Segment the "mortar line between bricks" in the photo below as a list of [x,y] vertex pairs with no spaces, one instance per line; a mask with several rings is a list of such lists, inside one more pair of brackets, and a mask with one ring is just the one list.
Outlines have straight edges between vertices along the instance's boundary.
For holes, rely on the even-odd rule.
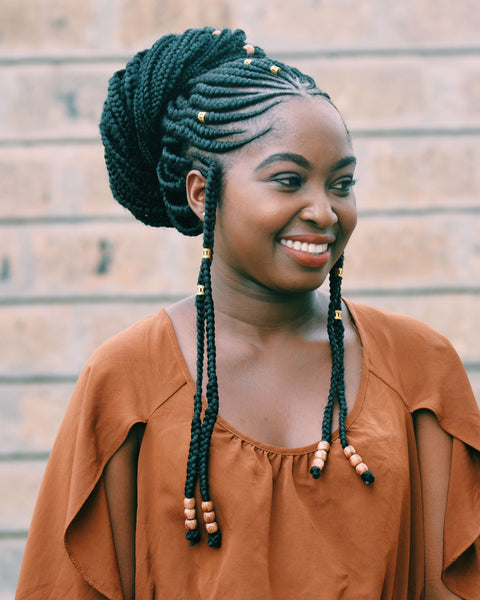
[[[137,223],[129,214],[124,215],[57,215],[33,217],[12,217],[0,218],[0,227],[20,226],[53,225],[61,224],[66,225],[75,225],[89,223],[124,223],[133,224]],[[385,209],[376,208],[366,209],[359,209],[358,214],[360,218],[391,217],[432,216],[439,215],[475,215],[480,214],[480,206],[472,205],[453,205],[451,206],[428,206]]]
[[[65,383],[75,384],[78,379],[79,375],[71,375],[67,376],[59,375],[48,374],[44,375],[4,376],[0,376],[0,386],[11,385],[37,385],[41,384],[56,385],[61,385]],[[11,453],[9,454],[0,454],[0,461],[13,460],[42,460],[48,458],[48,453]],[[466,360],[462,362],[465,369],[469,372],[480,372],[480,361]]]
[[[163,304],[172,303],[183,299],[186,295],[165,296],[161,294],[155,295],[141,295],[118,294],[114,295],[80,295],[58,296],[13,296],[0,298],[0,307],[23,306],[94,304]],[[351,288],[345,286],[345,295],[349,297],[414,297],[456,295],[480,295],[480,286],[440,286],[418,287],[388,288]]]
[[73,375],[38,374],[30,375],[26,374],[17,376],[11,375],[0,375],[0,385],[24,385],[55,384],[59,385],[67,383],[70,384],[74,384],[78,380],[79,374]]
[[[270,55],[283,60],[291,60],[309,58],[327,58],[331,59],[377,57],[443,57],[476,56],[480,54],[480,46],[426,47],[414,47],[344,48],[323,48],[296,50],[289,50],[273,49],[268,51]],[[106,64],[125,63],[131,58],[131,54],[117,53],[119,54],[95,55],[76,54],[70,55],[34,55],[28,54],[13,56],[0,56],[0,66],[60,65],[77,64]]]
[[39,305],[62,304],[103,304],[107,303],[118,304],[160,304],[173,303],[184,299],[188,294],[183,295],[179,294],[175,295],[153,294],[138,295],[126,294],[116,294],[114,295],[79,295],[57,296],[13,296],[0,298],[0,306]]
[[480,286],[442,286],[416,287],[405,287],[400,289],[392,288],[350,288],[345,284],[345,297],[408,297],[454,295],[476,295],[480,294]]
[[50,455],[50,452],[41,451],[37,452],[24,452],[0,453],[0,463],[5,462],[16,462],[39,461],[47,461]]
[[[413,127],[397,128],[388,128],[356,129],[352,128],[350,132],[353,139],[358,138],[394,138],[403,137],[407,138],[411,137],[415,138],[422,137],[465,137],[480,136],[480,127],[460,127],[444,128],[440,127],[420,128]],[[98,136],[76,138],[70,137],[40,138],[6,138],[0,139],[0,148],[13,148],[47,146],[71,146],[100,145],[101,141]]]
[[26,539],[28,534],[28,530],[11,531],[5,530],[0,530],[0,540],[17,539]]

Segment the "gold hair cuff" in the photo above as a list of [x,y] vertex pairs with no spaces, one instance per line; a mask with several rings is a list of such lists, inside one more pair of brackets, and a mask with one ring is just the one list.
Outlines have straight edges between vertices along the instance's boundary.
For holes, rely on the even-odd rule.
[[197,285],[197,291],[196,295],[205,295],[205,286],[203,285]]
[[272,65],[270,68],[270,70],[273,74],[277,75],[281,70],[281,68],[280,67],[276,65]]
[[212,255],[212,253],[211,249],[207,248],[203,248],[202,251],[202,259],[210,259]]
[[205,117],[207,113],[204,111],[202,111],[198,113],[197,117],[200,122],[205,123]]
[[342,320],[342,311],[340,310],[335,310],[335,320]]
[[244,64],[249,65],[251,65],[253,60],[254,59],[245,59],[244,62]]
[[337,269],[337,273],[336,273],[338,277],[342,278],[343,276],[343,269],[344,268],[340,267]]

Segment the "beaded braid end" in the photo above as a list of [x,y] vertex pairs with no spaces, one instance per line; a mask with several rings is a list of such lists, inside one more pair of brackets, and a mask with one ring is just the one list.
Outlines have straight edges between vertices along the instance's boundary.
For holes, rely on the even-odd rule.
[[186,518],[185,523],[185,527],[187,531],[186,535],[186,539],[190,542],[190,546],[194,545],[200,541],[200,534],[197,527],[196,508],[196,502],[195,498],[190,498],[184,497],[184,514]]
[[218,548],[221,546],[221,532],[217,523],[213,503],[212,501],[203,501],[202,504],[203,518],[208,536],[208,546]]
[[363,482],[367,485],[371,485],[375,481],[375,477],[364,462],[359,454],[357,454],[355,449],[352,445],[347,445],[344,449],[344,453],[346,457],[354,468],[357,473],[361,478]]
[[325,440],[321,440],[318,444],[314,457],[310,471],[311,474],[314,479],[319,479],[321,472],[324,468],[326,461],[328,457],[328,453],[330,449],[330,443]]

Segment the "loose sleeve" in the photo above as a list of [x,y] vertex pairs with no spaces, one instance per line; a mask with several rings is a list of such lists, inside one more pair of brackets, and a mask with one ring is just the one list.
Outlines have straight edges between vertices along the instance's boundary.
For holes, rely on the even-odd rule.
[[463,365],[451,343],[443,336],[418,320],[353,303],[348,303],[364,344],[375,356],[375,368],[378,375],[399,393],[410,412],[426,409],[434,413],[440,425],[453,439],[448,492],[444,524],[444,539],[442,579],[449,589],[465,600],[480,600],[480,412]]
[[449,483],[444,525],[444,541],[442,579],[450,590],[466,600],[480,600],[480,415],[478,406],[463,366],[456,352],[447,340],[439,336],[427,349],[428,354],[421,363],[423,368],[423,384],[409,391],[409,397],[414,398],[412,410],[427,409],[435,414],[440,425],[453,439]]
[[454,350],[447,342],[443,354],[443,372],[442,381],[436,393],[431,394],[429,400],[424,399],[422,408],[426,408],[434,412],[441,427],[453,437],[452,453],[448,494],[444,526],[443,579],[445,583],[454,593],[467,600],[480,600],[480,417],[478,407],[462,364]]
[[105,465],[125,440],[131,427],[138,422],[147,423],[151,414],[183,384],[183,380],[168,359],[161,367],[147,350],[154,347],[161,354],[161,340],[144,326],[113,339],[96,352],[80,376],[53,448],[42,483],[28,537],[16,595],[17,600],[65,598],[72,600],[123,599],[103,478]]

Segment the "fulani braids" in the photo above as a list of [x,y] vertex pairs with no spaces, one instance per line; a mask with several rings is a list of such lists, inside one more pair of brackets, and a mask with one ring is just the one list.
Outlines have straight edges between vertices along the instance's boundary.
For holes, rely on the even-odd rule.
[[[139,53],[130,60],[126,67],[112,76],[100,124],[111,188],[114,198],[146,225],[174,227],[183,234],[191,236],[203,233],[203,250],[196,295],[197,351],[196,389],[186,478],[184,507],[188,540],[194,545],[200,539],[194,490],[199,481],[203,515],[210,546],[220,547],[221,535],[210,495],[208,474],[210,443],[219,408],[219,399],[216,369],[215,322],[211,278],[216,210],[221,201],[223,177],[222,156],[268,133],[269,127],[257,118],[289,96],[318,95],[330,101],[329,96],[317,88],[313,80],[296,69],[269,59],[261,49],[245,43],[245,34],[241,31],[207,29],[189,29],[181,35],[165,35],[149,49]],[[341,292],[343,261],[342,256],[330,273],[330,302],[327,326],[332,355],[332,371],[330,389],[322,426],[322,437],[312,462],[311,473],[315,479],[320,477],[330,446],[334,402],[339,402],[340,440],[345,454],[365,482],[372,483],[374,478],[355,450],[348,445],[345,422],[347,414],[344,378],[344,355]],[[204,224],[199,220],[188,205],[185,188],[185,176],[193,168],[198,168],[206,178],[206,190]],[[203,403],[202,398],[205,358],[207,367],[206,408],[202,418]]]

